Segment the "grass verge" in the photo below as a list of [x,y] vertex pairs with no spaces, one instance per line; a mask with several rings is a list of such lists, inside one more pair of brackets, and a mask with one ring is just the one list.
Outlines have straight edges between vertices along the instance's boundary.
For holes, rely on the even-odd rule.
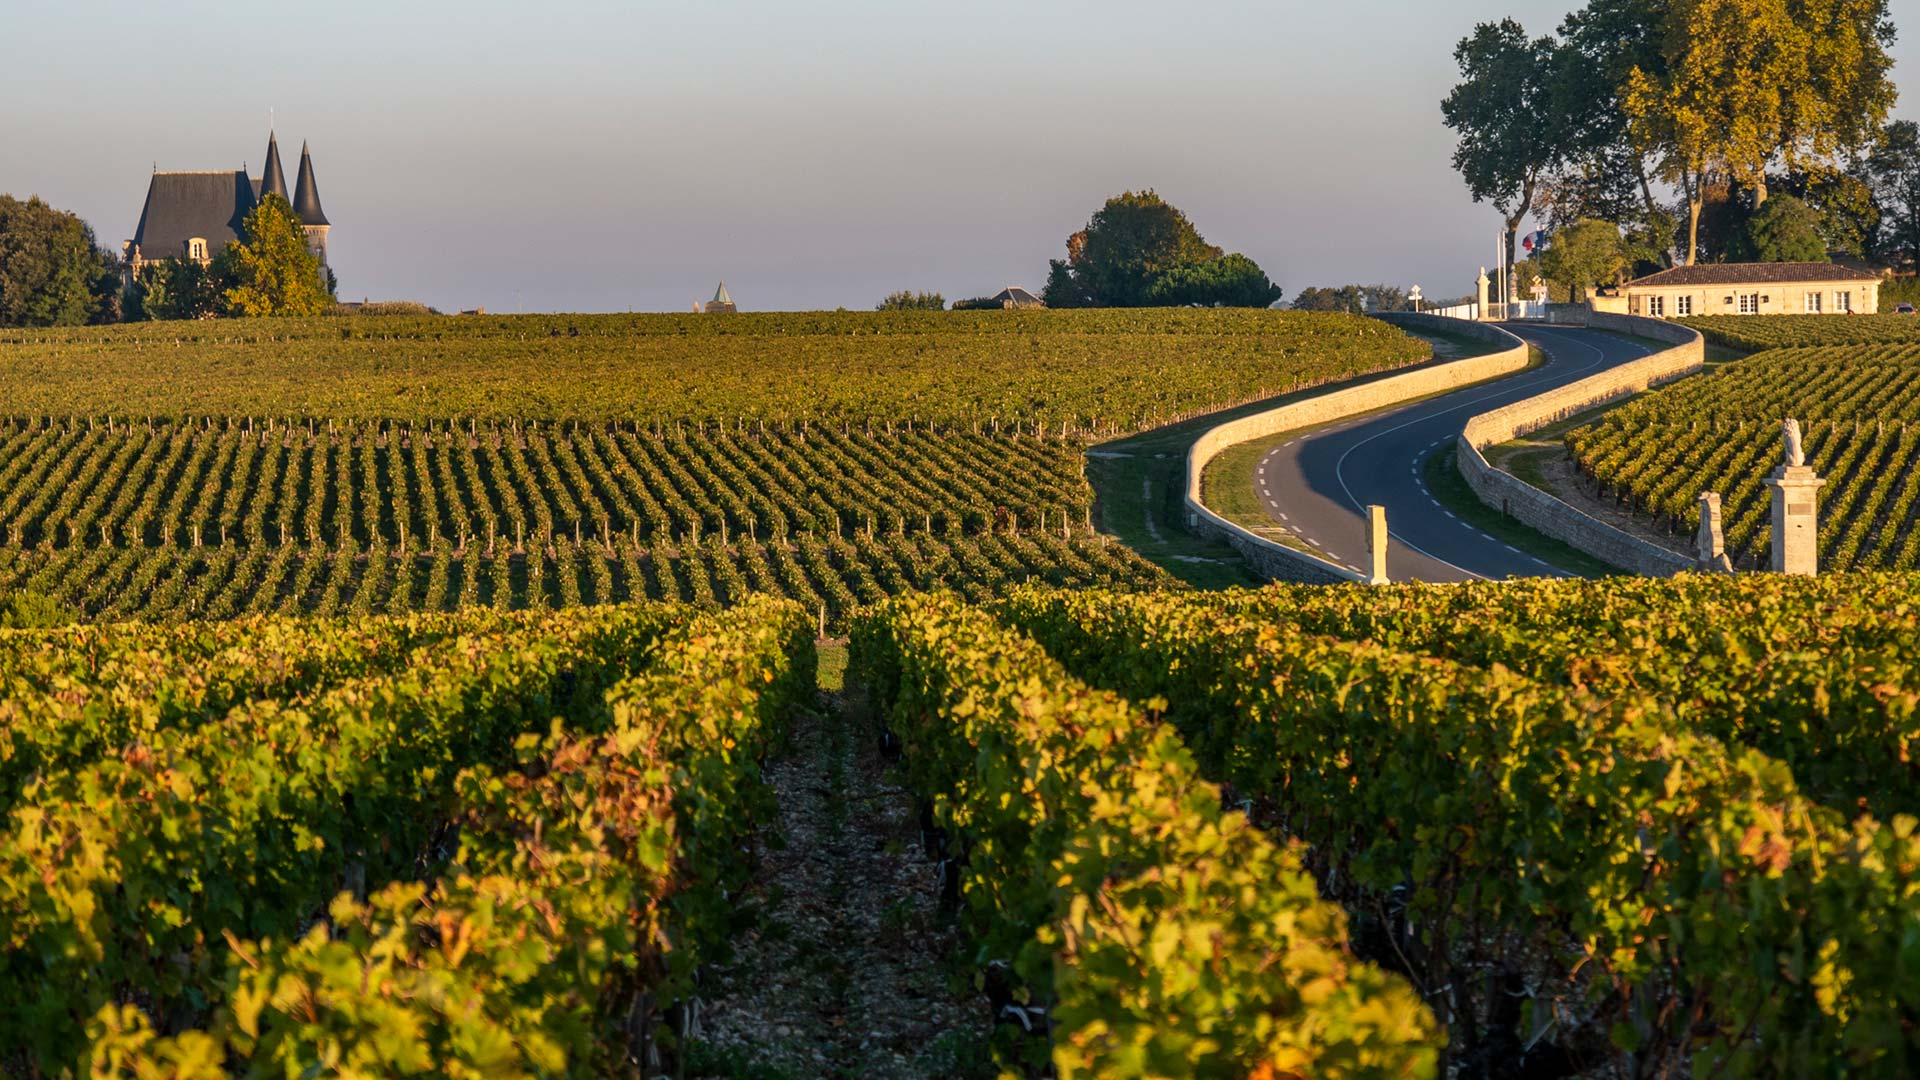
[[1468,485],[1458,469],[1454,444],[1450,442],[1424,458],[1421,464],[1422,477],[1428,490],[1437,501],[1468,524],[1504,543],[1569,573],[1591,578],[1621,575],[1624,571],[1560,541],[1546,536],[1510,517],[1483,504]]

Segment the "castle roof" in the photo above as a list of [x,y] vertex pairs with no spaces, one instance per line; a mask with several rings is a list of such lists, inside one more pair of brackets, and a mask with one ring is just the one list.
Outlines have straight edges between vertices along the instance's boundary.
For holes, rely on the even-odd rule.
[[296,213],[305,225],[322,226],[330,224],[322,211],[309,151],[304,141],[292,204]]
[[257,192],[262,197],[269,193],[278,195],[282,198],[291,201],[277,145],[277,140],[271,131],[264,170],[258,184]]
[[244,218],[256,205],[252,183],[244,170],[205,172],[153,172],[147,196],[133,240],[146,260],[186,256],[188,241],[195,238],[207,240],[207,253],[212,256],[238,237]]
[[721,281],[711,303],[723,305],[731,305],[733,301],[723,281]]

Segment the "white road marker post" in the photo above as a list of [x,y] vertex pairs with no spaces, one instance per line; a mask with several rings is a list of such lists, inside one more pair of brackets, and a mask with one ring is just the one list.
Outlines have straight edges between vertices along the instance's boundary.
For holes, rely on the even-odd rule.
[[1387,570],[1387,556],[1389,536],[1386,518],[1386,507],[1377,504],[1368,506],[1367,542],[1370,558],[1370,572],[1367,579],[1369,585],[1389,585]]

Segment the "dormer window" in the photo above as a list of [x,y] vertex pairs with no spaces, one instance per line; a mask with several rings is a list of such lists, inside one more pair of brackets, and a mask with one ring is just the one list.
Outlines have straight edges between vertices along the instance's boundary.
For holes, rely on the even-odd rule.
[[187,255],[190,260],[204,262],[208,260],[207,249],[207,241],[202,238],[192,238],[187,241]]

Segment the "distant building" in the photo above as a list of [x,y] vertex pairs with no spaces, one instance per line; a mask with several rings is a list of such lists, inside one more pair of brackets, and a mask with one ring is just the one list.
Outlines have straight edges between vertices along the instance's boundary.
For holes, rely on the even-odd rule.
[[237,238],[244,219],[268,193],[287,198],[301,222],[308,244],[325,268],[330,224],[321,207],[310,151],[303,145],[297,177],[290,195],[275,138],[271,132],[262,177],[252,180],[244,171],[154,171],[134,237],[123,244],[130,279],[137,276],[144,265],[171,257],[207,264]]
[[735,313],[737,308],[722,280],[719,285],[712,300],[703,305],[696,303],[694,312],[710,314]]
[[1011,286],[990,298],[1006,309],[1044,308],[1045,304],[1041,299],[1022,287],[1018,286]]
[[1830,314],[1876,314],[1880,275],[1830,263],[1726,263],[1676,267],[1624,283],[1614,304],[1623,305],[1627,314],[1659,318],[1679,318],[1714,315]]

